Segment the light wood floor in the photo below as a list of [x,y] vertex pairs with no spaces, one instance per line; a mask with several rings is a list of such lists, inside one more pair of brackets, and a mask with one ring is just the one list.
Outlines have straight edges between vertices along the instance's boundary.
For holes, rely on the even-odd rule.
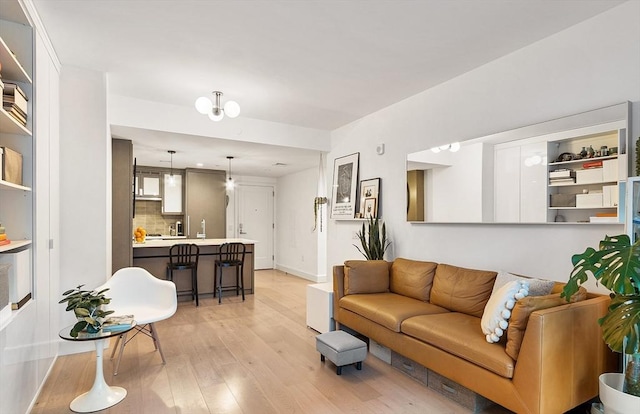
[[[112,376],[113,363],[109,360],[110,350],[105,350],[105,377],[108,383],[126,388],[129,395],[120,403],[102,413],[178,413],[182,414],[215,413],[466,413],[470,411],[420,384],[373,356],[368,356],[361,371],[345,366],[342,376],[337,376],[332,362],[321,363],[315,348],[315,331],[306,327],[306,285],[311,282],[279,272],[268,270],[256,272],[256,295],[248,295],[244,303],[237,297],[225,298],[221,306],[211,297],[201,298],[198,309],[193,302],[180,302],[177,313],[170,319],[157,324],[167,362],[164,366],[149,337],[138,336],[127,345],[118,376]],[[83,353],[58,358],[33,410],[33,414],[70,413],[69,404],[73,398],[91,388],[95,371],[95,353]],[[495,414],[509,412],[496,406],[484,412]]]

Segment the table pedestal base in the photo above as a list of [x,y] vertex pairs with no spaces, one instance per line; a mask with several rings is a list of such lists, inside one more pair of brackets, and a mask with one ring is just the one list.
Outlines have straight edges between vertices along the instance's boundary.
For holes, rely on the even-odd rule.
[[91,390],[75,398],[70,405],[70,409],[75,412],[84,413],[102,410],[110,407],[122,401],[127,396],[127,392],[123,387],[109,386],[104,379],[103,368],[103,361],[104,339],[95,341],[96,349],[96,376]]

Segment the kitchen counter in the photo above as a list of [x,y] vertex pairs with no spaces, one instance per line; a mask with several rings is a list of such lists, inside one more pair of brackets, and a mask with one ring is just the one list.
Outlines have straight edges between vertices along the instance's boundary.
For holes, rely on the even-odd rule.
[[[197,271],[199,296],[213,294],[215,266],[214,262],[219,255],[219,248],[223,243],[238,242],[245,244],[246,252],[242,276],[246,294],[254,294],[254,246],[257,241],[246,239],[193,239],[179,238],[181,239],[157,240],[147,240],[143,243],[133,243],[133,266],[144,268],[160,279],[167,279],[166,268],[169,256],[169,250],[172,245],[179,243],[187,243],[199,245],[200,251]],[[190,289],[190,271],[174,271],[174,281],[179,291]],[[223,270],[223,286],[235,284],[235,274],[233,268],[228,268]],[[232,295],[236,292],[226,291],[223,295]]]
[[173,239],[148,239],[143,243],[133,243],[133,248],[135,249],[139,248],[160,247],[170,247],[174,244],[179,243],[190,243],[200,246],[219,246],[225,243],[238,242],[248,245],[252,245],[258,242],[254,240],[235,238],[213,239],[187,239],[183,236],[171,236],[175,238],[179,238],[179,240]]

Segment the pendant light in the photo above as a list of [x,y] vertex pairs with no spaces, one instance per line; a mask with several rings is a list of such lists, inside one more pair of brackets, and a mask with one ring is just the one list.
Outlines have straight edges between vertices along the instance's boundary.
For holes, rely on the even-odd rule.
[[175,180],[173,173],[173,163],[172,165],[173,153],[174,155],[176,151],[172,150],[168,150],[168,152],[170,155],[170,174],[169,178],[168,183],[170,187],[174,187],[176,185]]
[[226,188],[229,190],[230,190],[234,188],[234,184],[233,180],[231,176],[231,160],[235,158],[232,156],[227,156],[229,166],[228,171],[228,179],[226,184]]

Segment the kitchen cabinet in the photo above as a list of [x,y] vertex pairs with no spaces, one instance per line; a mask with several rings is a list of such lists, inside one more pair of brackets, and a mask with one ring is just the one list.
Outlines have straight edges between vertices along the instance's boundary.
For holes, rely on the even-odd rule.
[[131,247],[132,233],[132,218],[133,214],[132,197],[132,191],[133,173],[132,169],[133,157],[132,141],[121,139],[112,139],[112,272],[132,265],[132,251]]
[[161,201],[161,173],[156,171],[140,171],[136,173],[135,183],[136,191],[136,199],[156,201]]
[[183,215],[183,175],[174,171],[170,173],[163,173],[162,209],[162,214],[168,215],[172,214],[177,215]]
[[226,172],[217,170],[193,169],[185,169],[185,219],[186,223],[185,234],[188,238],[224,238],[226,234]]

